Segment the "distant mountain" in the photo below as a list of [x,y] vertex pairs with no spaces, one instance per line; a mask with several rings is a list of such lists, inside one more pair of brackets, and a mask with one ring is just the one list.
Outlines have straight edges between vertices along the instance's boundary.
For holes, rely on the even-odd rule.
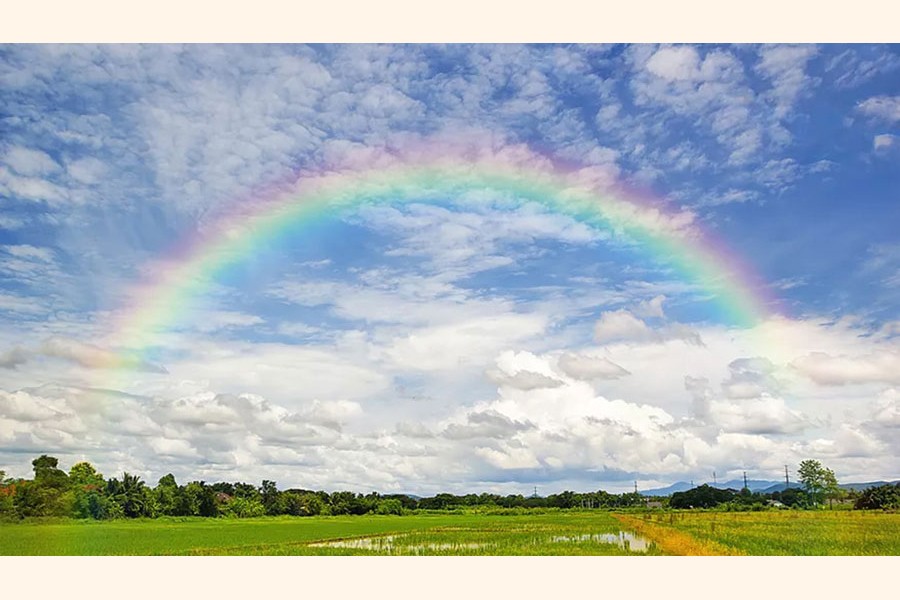
[[853,489],[859,491],[867,489],[871,487],[877,487],[883,485],[900,483],[900,480],[895,480],[893,481],[880,481],[861,483],[857,483],[839,484],[839,488],[847,490]]
[[676,492],[686,491],[697,486],[693,486],[687,482],[680,481],[663,488],[658,488],[647,490],[642,490],[638,493],[645,496],[668,496]]
[[[722,489],[742,490],[744,484],[742,479],[729,480],[731,481],[717,483],[707,482],[696,483],[692,485],[688,482],[680,481],[666,487],[639,491],[643,496],[668,496],[676,492],[686,491],[695,487],[705,484]],[[748,487],[752,492],[771,493],[778,491],[783,491],[787,488],[783,482],[760,480],[748,480]],[[841,488],[847,490],[861,490],[882,485],[897,483],[897,481],[876,481],[872,482],[839,484]],[[803,487],[799,483],[791,482],[789,487],[794,488]]]
[[[701,482],[692,484],[688,482],[680,481],[666,487],[640,491],[641,494],[647,496],[668,496],[675,492],[686,491],[695,487],[705,484],[722,489],[731,489],[738,490],[742,489],[744,484],[742,479],[716,483],[708,482]],[[780,485],[783,490],[784,484],[773,481],[757,480],[748,480],[748,486],[752,492],[762,491],[769,487]]]
[[[760,491],[763,493],[767,494],[775,492],[780,492],[784,491],[788,487],[783,483],[778,483]],[[792,489],[801,488],[802,486],[800,483],[790,482],[790,488]]]

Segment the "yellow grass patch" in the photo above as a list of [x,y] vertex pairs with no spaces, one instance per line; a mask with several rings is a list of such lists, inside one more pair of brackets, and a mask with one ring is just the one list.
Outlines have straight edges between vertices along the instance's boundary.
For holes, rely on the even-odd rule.
[[704,540],[699,540],[687,534],[668,527],[651,522],[647,514],[640,518],[634,516],[621,514],[613,514],[623,525],[639,534],[652,540],[660,550],[667,554],[683,556],[708,556],[743,555],[744,553],[712,541]]

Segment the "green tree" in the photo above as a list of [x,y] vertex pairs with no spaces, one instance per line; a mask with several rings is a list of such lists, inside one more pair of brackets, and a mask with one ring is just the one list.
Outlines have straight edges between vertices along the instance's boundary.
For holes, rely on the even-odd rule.
[[153,491],[152,495],[154,499],[158,513],[162,515],[170,516],[179,514],[178,510],[179,504],[179,489],[176,480],[172,474],[168,474],[159,479],[157,486]]
[[856,501],[854,508],[859,509],[880,509],[884,510],[895,509],[900,509],[900,483],[894,484],[886,484],[879,486],[864,489]]
[[70,485],[66,473],[58,468],[58,459],[47,455],[43,455],[32,461],[35,476],[32,481],[25,481],[16,486],[16,491],[14,499],[16,510],[20,517],[67,516],[71,514],[74,497],[69,492]]
[[265,508],[259,500],[237,496],[235,496],[223,507],[222,512],[225,516],[240,518],[245,518],[263,516],[266,514]]
[[14,501],[15,489],[15,485],[12,481],[7,481],[5,472],[0,469],[0,519],[9,518],[15,516],[15,505]]
[[73,502],[72,513],[75,518],[82,518],[105,519],[108,515],[108,501],[104,493],[106,483],[102,475],[88,462],[79,462],[71,467],[68,476]]
[[152,516],[151,504],[145,483],[137,476],[125,472],[121,482],[114,478],[107,483],[107,495],[109,499],[119,506],[124,516],[130,518]]
[[721,489],[704,484],[692,489],[682,492],[676,492],[672,494],[670,502],[670,507],[679,509],[700,508],[711,508],[716,506],[733,500],[736,496],[733,490]]
[[75,464],[70,468],[69,475],[69,481],[73,486],[92,487],[95,489],[102,489],[105,485],[105,481],[102,474],[97,471],[94,466],[87,462],[80,462]]
[[828,469],[824,468],[818,460],[810,460],[801,461],[798,471],[800,481],[815,506],[822,502],[826,488],[826,479],[828,476]]
[[400,500],[391,498],[393,499],[383,499],[378,502],[376,510],[375,509],[376,514],[387,515],[391,514],[396,515],[401,515],[402,513],[403,507]]
[[840,500],[844,495],[844,491],[840,487],[837,479],[832,469],[824,469],[823,477],[824,493],[829,502],[829,507],[833,509],[833,504],[834,500]]
[[58,459],[47,455],[44,455],[32,461],[35,476],[34,481],[41,485],[63,490],[69,486],[68,477],[65,472],[58,468]]
[[284,513],[281,501],[280,494],[274,481],[268,480],[263,480],[260,491],[261,493],[261,501],[268,515],[275,515]]

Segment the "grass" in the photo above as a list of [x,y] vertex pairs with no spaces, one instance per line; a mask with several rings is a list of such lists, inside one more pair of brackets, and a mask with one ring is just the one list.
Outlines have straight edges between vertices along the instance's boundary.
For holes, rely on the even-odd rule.
[[[413,555],[628,555],[629,549],[605,540],[604,534],[617,536],[622,527],[608,512],[560,512],[530,515],[462,514],[345,517],[267,518],[236,520],[191,518],[103,522],[88,522],[0,524],[0,555],[149,555],[168,554],[219,555],[361,555],[384,554]],[[337,540],[360,539],[372,540],[367,543],[332,544]],[[393,536],[389,543],[377,536]]]
[[[323,517],[305,518],[280,517],[239,520],[192,518],[99,522],[76,521],[0,523],[0,555],[504,555],[635,555],[639,554],[710,555],[900,555],[900,514],[848,511],[724,513],[710,512],[672,512],[616,514],[600,511],[562,511],[533,514],[419,514],[404,516]],[[626,545],[622,532],[638,537]]]
[[900,555],[900,514],[875,511],[776,511],[733,513],[711,512],[680,512],[634,515],[620,519],[624,524],[656,540],[663,550],[672,551],[673,547],[665,541],[670,538],[676,539],[686,535],[695,542],[693,549],[700,553],[725,553],[755,555],[814,555],[869,556]]

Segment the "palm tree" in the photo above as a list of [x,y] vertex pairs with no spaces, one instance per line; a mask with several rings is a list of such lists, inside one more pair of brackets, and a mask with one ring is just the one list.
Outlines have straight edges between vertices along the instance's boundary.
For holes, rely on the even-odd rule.
[[148,508],[145,483],[137,476],[125,472],[121,482],[115,479],[109,480],[107,489],[109,497],[113,500],[121,507],[125,516],[133,518],[135,517],[146,516]]

